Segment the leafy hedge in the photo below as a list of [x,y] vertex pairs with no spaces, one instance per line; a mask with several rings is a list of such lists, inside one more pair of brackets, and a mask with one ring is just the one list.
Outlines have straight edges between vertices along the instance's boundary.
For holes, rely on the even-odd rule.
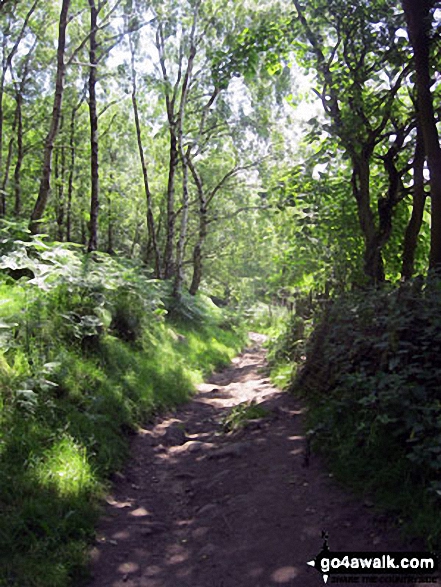
[[381,503],[397,513],[397,518],[407,522],[413,532],[426,538],[431,546],[441,541],[441,521],[438,515],[441,492],[441,280],[433,277],[426,282],[419,278],[396,289],[357,292],[345,295],[330,303],[308,342],[306,361],[298,370],[292,389],[306,398],[309,409],[309,427],[316,447],[327,456],[340,477],[360,490],[373,492]]

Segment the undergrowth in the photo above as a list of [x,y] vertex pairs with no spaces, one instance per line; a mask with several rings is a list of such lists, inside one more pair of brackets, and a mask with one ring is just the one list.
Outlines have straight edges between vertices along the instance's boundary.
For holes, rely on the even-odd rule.
[[[303,395],[309,408],[309,425],[314,447],[326,456],[337,477],[357,490],[375,496],[377,503],[387,508],[407,531],[426,540],[429,547],[436,548],[441,545],[441,521],[438,515],[441,497],[441,362],[441,280],[433,278],[424,283],[420,278],[397,288],[347,294],[330,304],[308,343],[306,357],[291,388]],[[299,360],[294,346],[293,360]]]
[[49,244],[40,239],[4,231],[0,243],[1,260],[0,265],[0,585],[4,587],[65,587],[84,577],[87,546],[93,537],[99,502],[109,475],[120,467],[126,458],[129,434],[160,410],[186,400],[203,376],[231,359],[243,342],[243,335],[224,327],[222,315],[207,298],[183,297],[179,308],[174,307],[170,317],[171,298],[168,286],[151,279],[141,266],[96,253],[85,257],[74,245]]
[[268,361],[270,369],[270,378],[273,384],[282,389],[288,389],[298,366],[302,364],[306,358],[306,350],[307,342],[312,331],[316,320],[321,311],[320,303],[312,293],[307,294],[299,292],[296,297],[296,302],[290,312],[285,308],[280,308],[272,314],[277,317],[266,330],[268,337]]
[[227,415],[223,418],[222,425],[225,432],[229,432],[236,431],[245,426],[250,420],[254,420],[264,418],[269,415],[269,411],[266,408],[256,403],[253,399],[239,404],[230,409]]

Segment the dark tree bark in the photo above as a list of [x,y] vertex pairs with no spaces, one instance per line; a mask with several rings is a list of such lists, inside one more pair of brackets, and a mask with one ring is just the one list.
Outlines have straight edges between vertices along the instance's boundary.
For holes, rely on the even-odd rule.
[[38,196],[33,210],[31,216],[30,227],[31,233],[36,234],[39,230],[39,226],[47,205],[51,187],[52,157],[54,142],[58,132],[60,121],[64,87],[65,67],[64,59],[66,42],[66,29],[68,22],[68,12],[70,4],[70,0],[63,0],[60,14],[57,57],[57,69],[54,102],[50,128],[45,143],[43,162],[43,169]]
[[399,128],[395,125],[396,138],[385,154],[378,157],[383,160],[385,172],[388,178],[388,188],[386,193],[383,197],[379,197],[377,202],[378,220],[378,225],[375,231],[373,250],[378,252],[378,262],[382,264],[378,268],[378,273],[373,275],[376,282],[381,283],[385,278],[383,262],[381,251],[388,241],[392,232],[394,211],[399,202],[404,198],[406,191],[403,184],[402,175],[397,166],[398,159],[406,137],[409,131],[408,127]]
[[81,244],[85,247],[86,247],[88,239],[88,229],[87,224],[85,220],[86,210],[85,204],[82,201],[81,205],[80,214],[80,230]]
[[374,283],[379,283],[383,282],[385,277],[384,270],[384,265],[379,244],[374,215],[371,208],[370,185],[370,162],[372,155],[371,149],[367,153],[365,149],[360,156],[352,155],[353,172],[352,177],[352,189],[356,201],[359,221],[365,244],[364,257],[364,274]]
[[352,164],[352,191],[356,202],[360,227],[364,238],[365,247],[364,254],[364,272],[371,282],[378,283],[384,281],[384,266],[381,251],[378,247],[375,218],[371,206],[370,181],[370,165],[375,143],[369,140],[363,145],[358,145],[353,141],[357,138],[352,133],[347,131],[340,107],[339,98],[337,88],[331,68],[331,62],[326,59],[318,39],[309,25],[298,0],[293,0],[301,23],[307,38],[312,47],[317,63],[317,67],[329,95],[321,96],[323,107],[334,123],[335,131],[350,156]]
[[[199,221],[198,238],[193,250],[193,273],[192,280],[189,291],[190,295],[196,295],[199,289],[203,275],[204,257],[203,251],[208,232],[210,222],[208,214],[209,208],[216,195],[224,188],[228,181],[241,172],[256,166],[257,161],[243,166],[237,166],[228,171],[221,179],[211,190],[207,192],[204,186],[202,178],[198,172],[190,154],[187,158],[189,168],[197,190],[199,205],[198,223]],[[217,217],[216,220],[227,220],[245,211],[256,209],[262,209],[262,206],[245,206],[237,209],[228,216],[221,218]]]
[[186,159],[187,154],[185,153],[181,143],[182,135],[180,138],[180,148],[179,148],[182,164],[182,198],[181,221],[179,236],[177,247],[175,277],[173,291],[173,296],[178,299],[181,295],[184,279],[184,262],[185,246],[188,223],[189,207],[189,182],[188,165]]
[[89,102],[91,153],[91,191],[90,212],[89,231],[88,252],[96,251],[98,244],[98,225],[99,203],[99,156],[98,133],[98,119],[96,95],[96,74],[98,59],[97,52],[98,48],[96,35],[98,15],[98,9],[95,4],[95,0],[89,0],[90,14],[90,44],[89,57],[90,61],[89,82]]
[[424,142],[420,126],[418,124],[416,145],[413,163],[413,204],[411,217],[405,232],[403,249],[402,278],[407,281],[413,276],[415,257],[419,234],[422,226],[426,195],[425,190],[424,169],[425,157]]
[[203,274],[203,248],[208,232],[208,220],[207,211],[202,205],[199,210],[199,230],[198,239],[193,252],[193,274],[189,292],[192,295],[196,295],[199,290]]
[[173,256],[175,236],[175,224],[176,216],[174,208],[175,192],[175,179],[177,167],[179,159],[178,155],[176,131],[174,123],[169,128],[170,136],[169,159],[169,168],[167,188],[167,201],[166,224],[166,241],[164,255],[164,278],[169,279],[174,275],[175,269],[174,254]]
[[430,73],[430,34],[432,23],[431,9],[434,4],[433,0],[402,0],[403,9],[405,13],[410,41],[413,48],[416,80],[417,99],[419,118],[430,175],[431,203],[432,212],[430,258],[429,263],[430,269],[441,270],[441,153],[431,90],[432,81]]

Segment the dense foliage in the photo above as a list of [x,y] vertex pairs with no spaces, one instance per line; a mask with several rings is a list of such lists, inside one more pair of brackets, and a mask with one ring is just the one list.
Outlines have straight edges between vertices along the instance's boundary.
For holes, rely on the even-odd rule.
[[[188,289],[193,294],[207,285],[223,298],[235,287],[238,295],[250,277],[263,276],[257,294],[277,295],[281,287],[316,285],[343,288],[355,281],[377,282],[403,275],[406,279],[428,263],[430,205],[428,175],[424,171],[424,130],[418,122],[418,95],[404,13],[387,0],[369,7],[360,1],[350,12],[339,2],[297,2],[287,11],[283,0],[244,7],[230,0],[225,6],[215,1],[169,3],[64,1],[61,7],[48,7],[38,0],[28,7],[18,0],[7,0],[0,15],[2,70],[0,89],[0,217],[29,222],[33,232],[46,231],[51,238],[142,260],[155,277],[173,280],[175,298]],[[437,16],[432,10],[432,29],[426,33],[436,45]],[[234,257],[235,283],[225,283]],[[430,50],[431,68],[437,64],[435,48]],[[256,244],[251,256],[248,233]],[[300,71],[309,71],[306,83]]]
[[[438,358],[441,348],[441,326],[439,322],[441,298],[441,281],[434,277],[425,281],[421,278],[400,287],[371,292],[363,291],[353,292],[328,301],[316,317],[316,326],[305,347],[305,338],[301,332],[289,329],[283,342],[286,355],[298,367],[290,387],[305,398],[309,407],[309,435],[314,446],[327,457],[340,479],[362,492],[373,494],[432,547],[440,544],[441,527],[435,513],[438,509],[440,496],[441,439],[439,382],[441,374]],[[291,344],[286,340],[291,334]]]
[[129,261],[113,259],[102,253],[84,257],[75,246],[49,243],[22,232],[21,239],[16,231],[1,241],[0,328],[1,343],[0,362],[0,528],[0,585],[67,586],[72,577],[78,578],[83,572],[87,543],[93,535],[98,503],[108,475],[119,468],[127,454],[127,434],[163,408],[172,406],[187,399],[202,376],[230,359],[241,345],[242,338],[222,325],[222,315],[208,298],[184,298],[171,317],[172,293],[148,275],[142,267]]

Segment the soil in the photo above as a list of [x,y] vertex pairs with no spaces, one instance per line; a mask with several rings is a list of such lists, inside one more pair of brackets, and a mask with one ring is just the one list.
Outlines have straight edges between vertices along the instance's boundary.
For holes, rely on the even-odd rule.
[[[421,550],[417,544],[404,543],[385,515],[376,511],[370,501],[357,499],[338,485],[316,455],[309,457],[302,426],[302,404],[292,396],[273,387],[268,379],[261,335],[252,334],[252,346],[237,357],[230,367],[215,375],[199,387],[198,394],[187,404],[143,429],[133,439],[131,460],[124,473],[117,474],[111,495],[109,495],[92,554],[92,587],[268,587],[283,586],[314,587],[325,584],[319,572],[306,563],[318,555],[323,545],[322,530],[328,531],[330,551],[363,551],[384,552]],[[234,405],[254,400],[267,410],[265,417],[248,421],[236,431],[226,432],[222,422]],[[385,577],[380,577],[382,586],[398,584]],[[336,582],[332,575],[328,582]]]

